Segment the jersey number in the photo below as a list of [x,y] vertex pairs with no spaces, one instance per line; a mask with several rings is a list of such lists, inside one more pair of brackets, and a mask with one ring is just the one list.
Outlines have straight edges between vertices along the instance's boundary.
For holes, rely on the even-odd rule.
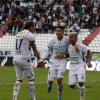
[[16,50],[20,50],[20,49],[23,39],[16,39]]

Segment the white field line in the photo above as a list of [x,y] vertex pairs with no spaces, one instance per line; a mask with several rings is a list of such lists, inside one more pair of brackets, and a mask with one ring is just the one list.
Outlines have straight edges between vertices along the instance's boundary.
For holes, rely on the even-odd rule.
[[[7,82],[9,83],[0,83],[0,85],[12,85],[16,83]],[[47,82],[35,82],[36,86],[38,84],[47,84]],[[99,83],[100,81],[86,81],[86,83],[91,82],[91,83],[95,83],[95,82]],[[24,83],[24,82],[21,84],[27,85],[29,83]],[[63,82],[64,84],[68,84],[68,82]],[[54,84],[57,84],[57,82],[54,82]]]

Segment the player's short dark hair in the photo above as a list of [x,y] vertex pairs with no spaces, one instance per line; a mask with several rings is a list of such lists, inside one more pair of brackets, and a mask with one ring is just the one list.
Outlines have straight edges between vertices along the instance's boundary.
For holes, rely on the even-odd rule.
[[63,30],[66,28],[63,26],[58,26],[55,28],[59,28]]
[[61,28],[63,31],[65,28],[65,23],[59,23],[56,28]]
[[25,27],[24,25],[24,29],[27,29],[33,26],[34,26],[34,22],[26,22]]

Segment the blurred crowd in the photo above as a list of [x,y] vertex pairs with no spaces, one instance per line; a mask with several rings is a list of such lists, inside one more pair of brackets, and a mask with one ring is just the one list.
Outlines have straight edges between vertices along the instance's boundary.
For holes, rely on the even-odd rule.
[[[20,0],[0,0],[0,24],[3,20],[4,22],[9,14],[10,15],[12,20],[7,26],[7,29],[3,24],[3,30],[8,32],[9,34],[14,35],[19,31],[23,29],[24,29],[24,25],[26,22],[27,21],[32,21],[35,23],[36,29],[36,33],[54,33],[57,25],[62,22],[65,23],[65,30],[67,34],[67,31],[71,31],[69,32],[75,31],[79,33],[81,28],[86,28],[92,30],[100,24],[100,0],[49,0],[51,2],[47,2],[48,0],[29,0],[27,1],[31,1],[31,5],[29,5],[25,7],[20,5]],[[26,1],[28,0],[24,0],[22,1]]]

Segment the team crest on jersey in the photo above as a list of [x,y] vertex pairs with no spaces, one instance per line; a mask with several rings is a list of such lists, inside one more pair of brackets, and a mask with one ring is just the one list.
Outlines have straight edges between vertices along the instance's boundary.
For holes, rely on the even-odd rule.
[[62,48],[62,45],[59,45],[59,48]]
[[72,53],[76,52],[74,51],[76,50],[72,50]]

